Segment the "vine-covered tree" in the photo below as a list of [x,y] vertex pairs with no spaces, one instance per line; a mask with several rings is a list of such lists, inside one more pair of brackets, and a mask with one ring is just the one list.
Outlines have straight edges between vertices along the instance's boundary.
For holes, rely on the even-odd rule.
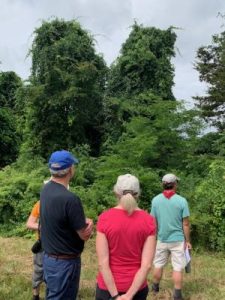
[[[151,119],[155,119],[155,113],[152,108],[155,103],[160,102],[160,106],[166,100],[175,101],[172,91],[174,70],[171,60],[175,53],[174,48],[176,37],[172,27],[166,30],[162,30],[152,27],[144,27],[135,23],[128,38],[122,46],[120,55],[110,69],[107,90],[107,96],[104,102],[105,130],[105,138],[106,142],[104,146],[108,147],[108,145],[115,143],[119,138],[124,128],[124,122],[129,122],[133,116],[142,116]],[[176,109],[176,103],[173,107],[165,103],[164,110],[167,114]],[[167,112],[168,106],[171,108]]]
[[17,133],[16,130],[16,125],[15,118],[13,114],[10,109],[6,108],[1,108],[0,111],[0,168],[5,166],[8,164],[12,163],[16,158],[18,154],[19,148],[20,138]]
[[174,48],[176,37],[172,27],[166,30],[163,30],[152,27],[144,27],[135,23],[128,38],[122,46],[121,53],[120,55],[112,66],[109,79],[108,88],[108,94],[111,96],[118,96],[125,95],[129,96],[141,93],[146,91],[150,91],[164,99],[174,100],[174,97],[172,91],[174,71],[173,65],[171,63],[171,58],[175,55]]
[[93,37],[87,31],[83,30],[78,22],[74,21],[67,21],[55,19],[51,22],[44,22],[41,27],[35,30],[33,43],[30,53],[32,56],[32,73],[30,79],[31,85],[27,88],[29,92],[27,94],[27,124],[26,133],[28,141],[27,147],[32,148],[36,153],[40,154],[44,157],[48,156],[51,151],[58,148],[72,148],[79,144],[90,144],[93,154],[98,153],[101,135],[102,109],[102,99],[105,86],[105,79],[107,71],[103,58],[95,53]]
[[7,107],[13,109],[15,108],[16,98],[16,93],[18,89],[18,88],[22,86],[22,81],[20,77],[14,72],[13,71],[9,71],[7,72],[0,72],[0,107]]
[[18,154],[20,141],[21,136],[18,134],[17,127],[16,102],[16,97],[18,89],[22,87],[22,81],[16,73],[12,71],[6,72],[0,72],[0,167],[3,167],[13,162],[16,158]]
[[212,44],[207,46],[201,47],[198,50],[197,55],[197,59],[195,67],[200,73],[200,80],[206,82],[208,87],[207,94],[208,95],[204,96],[194,97],[197,101],[197,105],[201,108],[203,117],[209,122],[218,128],[219,131],[223,131],[225,128],[225,31],[220,34],[212,36]]

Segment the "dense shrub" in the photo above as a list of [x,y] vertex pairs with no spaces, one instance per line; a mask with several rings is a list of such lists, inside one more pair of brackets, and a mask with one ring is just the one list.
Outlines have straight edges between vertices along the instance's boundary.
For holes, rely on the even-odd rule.
[[28,161],[21,159],[15,163],[10,166],[8,166],[0,172],[0,224],[3,225],[3,229],[7,228],[8,235],[12,229],[14,233],[22,235],[25,233],[23,225],[21,231],[21,223],[24,223],[28,216],[30,212],[33,205],[39,198],[40,189],[43,183],[43,181],[48,175],[45,169],[45,165],[41,159],[30,160]]
[[225,250],[225,238],[224,234],[225,230],[225,182],[224,178],[225,172],[225,163],[222,159],[218,159],[213,162],[210,166],[210,170],[207,176],[203,178],[197,187],[195,193],[193,206],[193,210],[192,225],[193,231],[192,236],[197,240],[198,244],[202,245],[208,249],[219,250]]

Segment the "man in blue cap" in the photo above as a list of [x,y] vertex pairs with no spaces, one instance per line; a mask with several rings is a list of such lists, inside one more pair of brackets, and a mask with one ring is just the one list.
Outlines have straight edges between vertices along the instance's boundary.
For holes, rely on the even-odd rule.
[[53,152],[49,160],[49,168],[52,178],[42,189],[40,197],[40,213],[41,233],[42,245],[45,252],[43,263],[44,271],[44,277],[47,286],[46,293],[46,299],[63,300],[76,300],[79,285],[81,264],[80,256],[84,247],[84,241],[88,240],[92,232],[93,226],[92,220],[86,219],[80,199],[74,194],[68,190],[69,183],[75,172],[75,166],[79,161],[68,151],[62,150]]

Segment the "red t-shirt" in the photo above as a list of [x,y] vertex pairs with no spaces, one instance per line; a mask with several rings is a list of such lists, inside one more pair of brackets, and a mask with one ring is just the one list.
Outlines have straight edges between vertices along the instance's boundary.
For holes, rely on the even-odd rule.
[[[117,288],[119,292],[126,292],[132,284],[135,275],[141,265],[142,250],[145,242],[148,236],[156,234],[156,230],[155,219],[145,211],[139,210],[134,211],[132,215],[129,216],[125,210],[114,208],[102,213],[99,217],[97,225],[97,231],[104,233],[108,241],[109,253],[110,266],[115,282]],[[100,271],[97,277],[97,283],[100,289],[107,290],[107,289]],[[139,288],[142,289],[147,285],[147,281]]]

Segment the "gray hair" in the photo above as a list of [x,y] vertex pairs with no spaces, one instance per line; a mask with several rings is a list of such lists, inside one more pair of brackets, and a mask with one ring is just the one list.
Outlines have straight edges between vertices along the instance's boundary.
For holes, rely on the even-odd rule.
[[55,170],[49,169],[52,176],[55,177],[60,177],[58,178],[66,176],[69,172],[70,168],[70,167],[63,170],[59,170],[57,171]]

